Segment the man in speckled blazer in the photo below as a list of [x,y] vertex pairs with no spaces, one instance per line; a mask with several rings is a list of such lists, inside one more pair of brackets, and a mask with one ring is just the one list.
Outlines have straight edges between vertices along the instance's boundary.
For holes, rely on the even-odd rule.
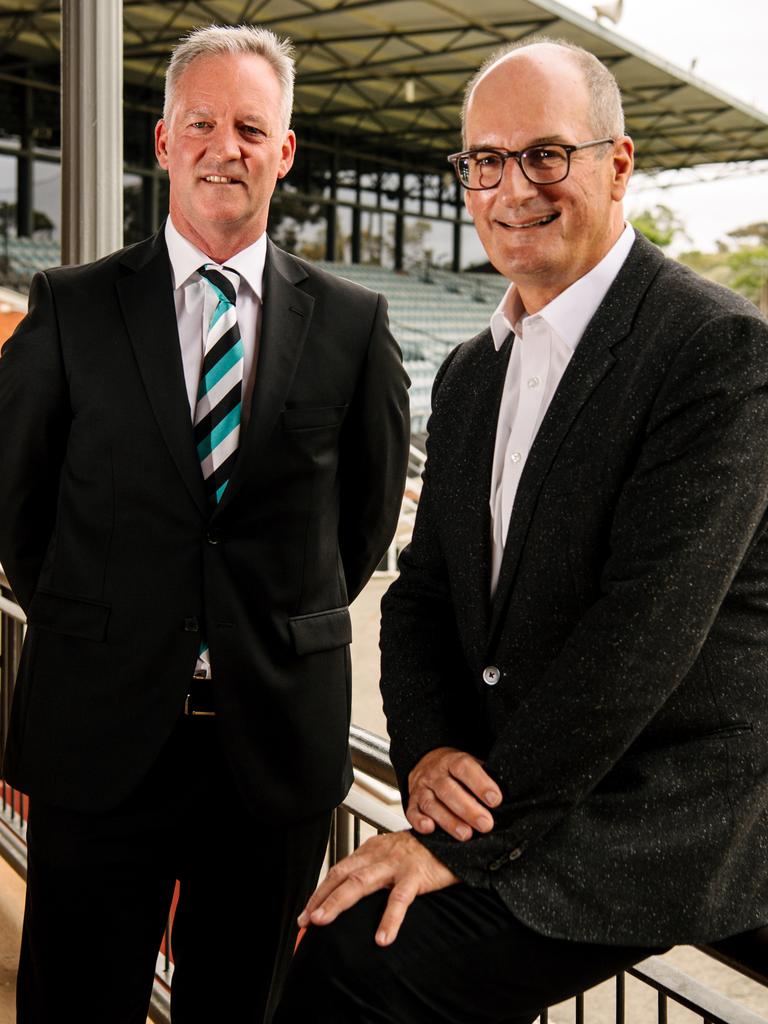
[[495,55],[470,82],[464,114],[465,152],[452,157],[479,235],[494,266],[513,282],[487,330],[450,353],[435,382],[425,479],[412,543],[382,607],[382,688],[394,762],[412,831],[374,838],[335,868],[310,901],[299,923],[310,924],[278,1022],[290,1024],[307,1012],[316,1024],[383,1021],[524,1024],[550,1005],[667,946],[715,940],[768,923],[768,340],[768,326],[750,304],[668,259],[625,224],[621,205],[634,160],[613,78],[592,56],[566,46],[539,41]]

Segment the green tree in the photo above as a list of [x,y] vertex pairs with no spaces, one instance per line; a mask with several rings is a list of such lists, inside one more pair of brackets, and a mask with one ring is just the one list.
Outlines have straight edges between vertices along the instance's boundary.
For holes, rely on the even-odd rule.
[[641,232],[652,242],[662,248],[668,247],[677,236],[688,237],[684,225],[675,212],[666,205],[659,204],[654,207],[630,215],[629,219],[633,226]]
[[678,260],[709,279],[729,287],[743,295],[760,308],[763,313],[768,314],[768,223],[758,222],[728,232],[728,241],[719,241],[715,252],[690,251],[681,254]]

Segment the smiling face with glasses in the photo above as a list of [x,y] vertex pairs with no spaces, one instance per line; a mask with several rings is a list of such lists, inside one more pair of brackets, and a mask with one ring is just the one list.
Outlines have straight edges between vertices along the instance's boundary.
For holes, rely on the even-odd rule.
[[468,102],[465,121],[466,150],[448,157],[464,190],[465,203],[488,256],[498,271],[515,283],[528,312],[536,312],[600,262],[623,231],[624,221],[621,203],[632,168],[632,143],[626,136],[615,140],[606,134],[597,135],[592,129],[590,99],[581,71],[567,50],[551,44],[540,44],[511,53],[491,68],[477,83]]

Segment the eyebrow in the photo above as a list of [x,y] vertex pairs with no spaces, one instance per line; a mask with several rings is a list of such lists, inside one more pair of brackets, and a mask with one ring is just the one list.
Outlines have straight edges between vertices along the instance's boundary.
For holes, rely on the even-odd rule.
[[[539,137],[528,142],[520,148],[520,152],[533,147],[551,144],[566,144],[564,136],[557,134]],[[466,146],[468,150],[485,150],[506,149],[507,147],[496,145],[498,144],[481,142],[481,143]]]
[[[204,107],[194,107],[181,111],[181,115],[185,118],[194,117],[199,117],[214,118],[216,113],[210,108]],[[264,114],[260,115],[256,113],[247,112],[235,118],[239,122],[247,122],[256,124],[262,126],[265,122]]]

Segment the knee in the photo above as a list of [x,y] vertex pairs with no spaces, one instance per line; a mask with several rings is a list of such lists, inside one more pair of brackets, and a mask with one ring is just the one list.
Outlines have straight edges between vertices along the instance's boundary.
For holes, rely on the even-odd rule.
[[371,978],[381,973],[382,950],[375,945],[374,936],[386,899],[386,894],[374,894],[346,912],[332,924],[324,926],[311,926],[304,935],[293,958],[281,1001],[273,1024],[306,1024],[307,1019],[316,1024],[339,1024],[362,1020],[360,1009],[369,1003]]

